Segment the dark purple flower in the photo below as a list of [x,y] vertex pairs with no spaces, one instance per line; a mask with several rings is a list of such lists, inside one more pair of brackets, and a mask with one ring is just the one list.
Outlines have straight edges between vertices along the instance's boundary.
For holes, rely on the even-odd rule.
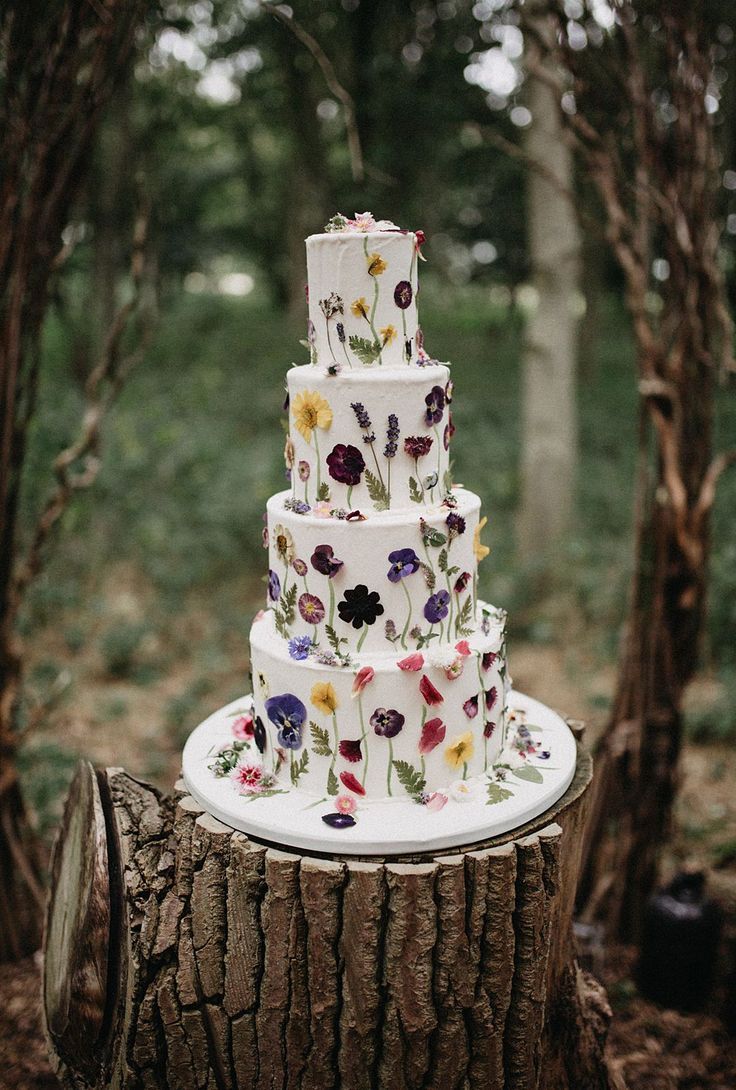
[[397,452],[398,439],[400,435],[398,417],[394,414],[389,414],[387,422],[387,430],[386,435],[387,441],[384,450],[384,456],[389,459],[394,457]]
[[467,572],[462,572],[455,581],[454,588],[455,593],[462,593],[466,588],[471,578],[471,573]]
[[445,396],[443,388],[435,385],[425,399],[427,407],[425,418],[428,426],[436,425],[442,421],[445,404]]
[[361,628],[363,624],[372,625],[378,616],[383,614],[384,608],[380,601],[380,596],[378,592],[369,592],[366,585],[360,584],[351,590],[345,590],[343,599],[338,604],[338,610],[340,617],[344,622],[349,623],[356,629]]
[[266,731],[262,719],[258,716],[256,716],[254,721],[253,732],[254,740],[259,752],[264,753],[266,746]]
[[362,760],[361,742],[360,738],[355,740],[341,740],[338,747],[340,755],[347,761],[352,763],[356,763]]
[[445,427],[443,434],[443,445],[445,450],[449,449],[451,439],[455,433],[455,426],[453,422],[452,413],[448,411],[448,422]]
[[398,308],[405,310],[410,306],[413,298],[413,291],[411,283],[406,280],[400,282],[395,286],[394,297],[395,304]]
[[424,617],[432,624],[437,623],[445,619],[448,613],[450,594],[445,590],[441,590],[430,596],[424,608]]
[[416,460],[420,457],[427,455],[432,447],[433,439],[429,436],[419,436],[415,437],[406,437],[404,441],[404,448],[406,453],[412,458]]
[[403,727],[406,718],[400,713],[394,709],[378,708],[374,712],[370,719],[370,723],[377,735],[388,738],[392,738],[399,734]]
[[336,327],[339,342],[344,344],[346,340],[346,336],[344,326],[342,322],[337,322]]
[[322,815],[322,820],[331,827],[339,829],[352,827],[356,825],[356,820],[351,814],[338,812],[332,812]]
[[329,545],[323,544],[316,547],[311,557],[311,564],[316,571],[331,578],[338,572],[343,565],[343,561],[337,559],[334,555],[333,548]]
[[302,618],[307,624],[314,625],[318,624],[324,619],[325,613],[325,608],[321,600],[315,595],[307,593],[303,593],[298,600],[298,606],[299,612]]
[[414,550],[409,548],[392,551],[388,557],[391,567],[387,574],[388,579],[394,583],[419,570],[421,563]]
[[271,600],[275,602],[279,599],[281,591],[280,579],[277,573],[273,570],[269,570],[268,581],[268,595]]
[[337,444],[326,459],[330,475],[334,480],[352,487],[359,483],[365,464],[363,457],[359,449],[351,445]]
[[305,706],[295,695],[287,693],[270,698],[265,701],[265,707],[268,717],[277,728],[277,737],[279,742],[284,748],[296,750],[302,747],[302,730],[307,715]]
[[495,662],[498,656],[496,652],[485,652],[482,656],[481,664],[484,671],[487,671]]
[[448,528],[450,541],[461,535],[465,532],[466,526],[465,519],[455,512],[450,512],[446,519],[446,524]]
[[497,700],[498,694],[497,689],[495,686],[485,692],[485,703],[488,711],[492,710]]
[[363,403],[359,402],[353,402],[351,405],[357,420],[359,426],[363,429],[370,429],[372,425],[369,415]]
[[464,701],[463,708],[466,715],[470,720],[476,717],[478,713],[478,709],[479,699],[477,694]]
[[495,730],[496,725],[495,722],[489,720],[484,723],[483,736],[487,739],[491,737]]
[[292,566],[296,574],[303,577],[307,574],[308,569],[305,561],[300,558],[296,558],[293,562]]

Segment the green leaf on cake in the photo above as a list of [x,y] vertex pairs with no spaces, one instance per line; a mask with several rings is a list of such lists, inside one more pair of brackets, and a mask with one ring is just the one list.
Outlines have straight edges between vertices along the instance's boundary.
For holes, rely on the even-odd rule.
[[351,349],[363,365],[371,365],[379,357],[381,350],[381,346],[377,341],[373,341],[354,335],[349,337],[348,343]]
[[325,501],[329,500],[330,496],[330,489],[328,483],[323,481],[319,485],[317,491],[317,501]]
[[543,783],[543,777],[538,769],[530,765],[525,765],[524,767],[513,770],[513,775],[522,780],[535,783]]
[[279,608],[286,625],[292,625],[295,619],[295,612],[297,592],[297,585],[295,582],[294,585],[281,595],[279,602]]
[[291,782],[296,787],[298,783],[300,776],[307,770],[309,757],[309,752],[305,749],[300,760],[293,760],[290,768]]
[[313,749],[316,755],[331,757],[332,751],[329,740],[328,730],[319,726],[314,722],[310,721],[309,725],[312,738]]
[[373,501],[376,510],[381,511],[389,509],[389,497],[385,485],[367,469],[365,471],[365,479],[370,499]]
[[327,784],[327,791],[329,796],[337,796],[339,789],[339,783],[332,768],[328,769]]
[[455,565],[448,568],[446,573],[449,579],[454,575],[458,573],[460,570],[459,566]]
[[279,633],[284,639],[288,639],[290,635],[289,630],[282,612],[278,608],[274,610],[274,619],[276,628]]
[[422,534],[425,545],[440,548],[446,544],[447,538],[445,534],[435,528],[424,523],[422,527]]
[[499,803],[512,796],[514,792],[498,783],[490,782],[488,785],[487,800],[487,804],[491,805]]
[[461,636],[467,636],[472,634],[472,600],[469,595],[465,601],[456,620],[455,627],[456,635]]
[[339,637],[336,632],[333,626],[326,624],[325,626],[325,630],[328,641],[333,651],[338,655],[342,653],[340,650],[342,643],[347,643],[347,637]]
[[447,567],[448,555],[447,550],[444,546],[439,554],[438,561],[438,566],[441,572],[447,572]]
[[393,766],[397,774],[398,779],[408,794],[417,800],[426,788],[426,782],[420,771],[413,766],[409,762],[402,760],[393,760]]
[[410,499],[414,502],[421,504],[423,503],[423,494],[417,482],[413,476],[410,476],[409,481]]

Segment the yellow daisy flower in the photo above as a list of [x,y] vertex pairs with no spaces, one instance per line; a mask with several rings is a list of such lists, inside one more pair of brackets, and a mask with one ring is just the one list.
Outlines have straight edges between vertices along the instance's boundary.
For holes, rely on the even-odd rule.
[[296,552],[292,535],[283,525],[278,524],[273,527],[273,539],[277,553],[284,563],[288,565],[292,563],[296,556]]
[[308,443],[311,443],[312,435],[315,428],[328,429],[331,425],[333,418],[332,410],[327,400],[315,391],[300,391],[293,400],[291,410],[297,429]]
[[475,528],[473,540],[473,549],[476,560],[479,564],[491,551],[489,547],[481,543],[480,539],[480,535],[488,520],[485,515],[480,521]]
[[333,685],[329,682],[318,682],[313,685],[310,695],[310,701],[317,709],[327,715],[334,714],[339,705],[336,693]]
[[375,252],[367,256],[368,264],[368,274],[374,277],[382,274],[386,270],[387,266],[386,262],[379,253]]
[[358,318],[368,319],[369,308],[365,297],[362,297],[352,302],[350,309],[353,315]]
[[446,748],[444,754],[445,760],[451,768],[456,769],[466,763],[472,758],[474,751],[474,745],[472,732],[468,731],[456,736]]
[[380,329],[380,334],[383,347],[384,347],[393,342],[397,335],[397,330],[392,324]]

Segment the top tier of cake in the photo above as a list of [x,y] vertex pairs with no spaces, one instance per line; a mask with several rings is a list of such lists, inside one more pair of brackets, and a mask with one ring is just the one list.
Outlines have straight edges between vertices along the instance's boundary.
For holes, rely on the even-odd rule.
[[339,216],[330,221],[327,232],[310,236],[306,241],[307,254],[309,319],[308,336],[312,364],[334,371],[384,366],[420,366],[426,361],[417,310],[417,267],[421,234],[402,231],[365,213],[351,221]]

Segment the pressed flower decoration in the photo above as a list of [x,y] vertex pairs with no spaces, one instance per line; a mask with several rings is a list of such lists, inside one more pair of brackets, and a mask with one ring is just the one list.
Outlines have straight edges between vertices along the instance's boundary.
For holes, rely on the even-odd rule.
[[456,736],[446,748],[444,754],[445,761],[451,768],[456,769],[462,766],[465,775],[467,771],[467,764],[473,755],[474,751],[474,745],[472,731],[468,731]]
[[313,434],[316,429],[326,430],[330,428],[333,420],[332,410],[326,399],[316,391],[300,391],[295,397],[291,405],[291,411],[296,427],[307,443],[311,443]]
[[287,693],[266,699],[264,706],[268,717],[277,729],[277,737],[280,745],[287,749],[295,750],[301,748],[303,727],[306,719],[306,707],[295,695]]
[[473,545],[474,553],[477,562],[480,563],[483,559],[489,555],[490,551],[489,547],[481,543],[480,536],[483,529],[487,523],[487,516],[484,516],[477,525],[474,531]]

